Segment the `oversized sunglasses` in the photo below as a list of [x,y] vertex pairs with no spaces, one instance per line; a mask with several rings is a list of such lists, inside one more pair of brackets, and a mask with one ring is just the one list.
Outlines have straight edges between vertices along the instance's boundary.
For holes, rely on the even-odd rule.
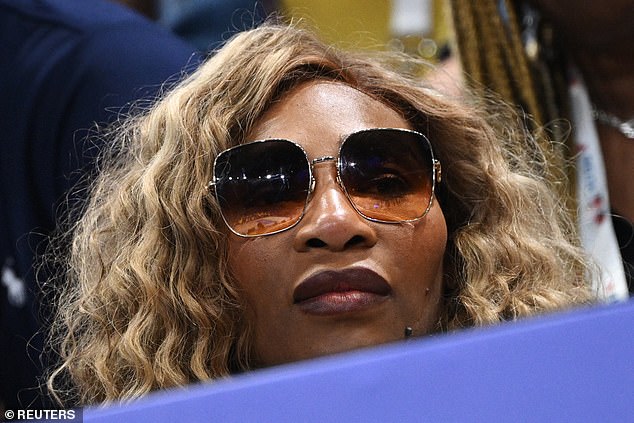
[[388,223],[411,222],[423,218],[432,206],[435,184],[441,180],[441,163],[435,160],[430,142],[422,133],[404,129],[374,128],[351,133],[342,141],[337,157],[327,156],[317,158],[311,161],[302,147],[293,141],[282,139],[269,139],[252,142],[227,149],[220,153],[214,161],[213,178],[209,185],[219,203],[222,216],[231,231],[242,237],[252,237],[275,234],[293,227],[302,219],[315,186],[313,166],[319,163],[336,161],[338,183],[353,207],[363,218],[376,222]]

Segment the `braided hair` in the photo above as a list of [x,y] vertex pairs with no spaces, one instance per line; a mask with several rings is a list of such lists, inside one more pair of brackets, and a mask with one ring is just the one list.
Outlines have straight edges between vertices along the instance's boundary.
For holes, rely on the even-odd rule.
[[561,54],[554,46],[556,41],[552,29],[547,23],[539,22],[539,18],[530,8],[516,0],[450,0],[455,36],[461,63],[467,77],[466,81],[469,86],[482,94],[494,93],[504,101],[515,106],[546,156],[547,162],[544,175],[566,204],[572,218],[575,214],[574,197],[574,171],[571,159],[574,152],[570,144],[570,126],[565,119],[569,114],[567,101]]

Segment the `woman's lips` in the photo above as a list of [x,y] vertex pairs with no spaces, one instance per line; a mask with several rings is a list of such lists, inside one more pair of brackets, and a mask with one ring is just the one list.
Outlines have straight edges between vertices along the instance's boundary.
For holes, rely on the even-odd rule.
[[293,295],[294,303],[305,313],[317,315],[329,315],[363,310],[381,302],[388,298],[391,292],[391,287],[385,279],[373,271],[365,268],[351,268],[343,270],[331,270],[320,272],[306,279],[295,288]]

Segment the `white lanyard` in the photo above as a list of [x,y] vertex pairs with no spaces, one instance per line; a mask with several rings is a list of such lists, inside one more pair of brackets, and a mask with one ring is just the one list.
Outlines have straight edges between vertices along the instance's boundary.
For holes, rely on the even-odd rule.
[[607,302],[625,300],[629,297],[623,264],[612,223],[604,164],[597,132],[592,113],[592,109],[588,94],[578,71],[572,69],[571,74],[569,92],[571,103],[571,116],[575,131],[574,137],[576,150],[577,188],[579,226],[582,246],[599,265],[601,272],[601,280],[595,282],[593,287],[597,292],[600,299]]

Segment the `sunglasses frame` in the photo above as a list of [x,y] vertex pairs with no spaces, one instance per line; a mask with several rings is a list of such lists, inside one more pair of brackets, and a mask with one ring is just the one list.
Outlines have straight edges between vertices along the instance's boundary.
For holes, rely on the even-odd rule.
[[[232,233],[243,238],[254,238],[272,235],[288,230],[296,226],[303,218],[314,191],[316,180],[314,176],[313,167],[317,164],[334,161],[337,173],[336,182],[355,211],[366,220],[379,223],[398,224],[406,222],[415,222],[424,218],[432,207],[435,194],[436,183],[440,183],[442,179],[442,170],[440,161],[435,158],[431,143],[425,135],[417,131],[401,128],[371,128],[359,130],[346,135],[340,143],[337,156],[323,156],[310,160],[306,151],[301,145],[292,140],[281,138],[271,138],[253,141],[225,149],[215,157],[213,167],[213,178],[207,185],[207,189],[213,191],[214,198],[220,203],[217,192],[215,188],[218,182],[215,173],[218,158],[224,154],[236,149],[249,145],[274,141],[281,141],[290,143],[296,146],[302,151],[308,165],[309,179],[309,187],[301,213],[295,222],[288,227],[271,232],[256,235],[242,234],[233,229],[226,219],[221,207],[219,207],[223,221]],[[341,151],[346,142],[350,137],[360,133],[383,130],[395,131],[414,134],[426,142],[431,156],[432,164],[432,181],[431,194],[426,208],[421,216],[411,219],[406,219],[395,221],[382,220],[370,217],[361,212],[350,196],[341,179]]]

